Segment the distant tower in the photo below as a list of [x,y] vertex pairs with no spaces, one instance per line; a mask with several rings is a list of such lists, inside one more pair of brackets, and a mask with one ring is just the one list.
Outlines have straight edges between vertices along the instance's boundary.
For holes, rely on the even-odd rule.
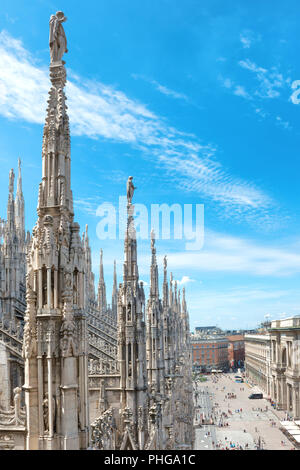
[[89,422],[88,407],[86,317],[84,307],[84,273],[85,267],[84,248],[79,234],[80,226],[73,219],[73,202],[70,177],[70,146],[69,123],[64,88],[66,81],[66,71],[61,57],[66,47],[65,35],[62,25],[66,18],[62,12],[58,12],[50,18],[50,39],[51,57],[50,72],[51,88],[49,94],[47,113],[43,136],[42,159],[42,181],[39,186],[38,207],[38,220],[34,228],[27,263],[26,295],[27,303],[24,336],[25,380],[24,384],[27,419],[27,433],[26,448],[30,450],[37,449],[62,450],[88,448]]

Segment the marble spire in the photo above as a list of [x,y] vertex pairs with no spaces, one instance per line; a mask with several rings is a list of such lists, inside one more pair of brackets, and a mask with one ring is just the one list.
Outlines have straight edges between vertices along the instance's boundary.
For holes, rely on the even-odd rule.
[[99,271],[98,292],[98,307],[101,314],[106,314],[107,310],[106,289],[106,287],[104,279],[103,258],[103,251],[101,248],[100,253],[100,264]]
[[117,318],[117,313],[118,295],[117,279],[116,264],[116,260],[114,260],[114,270],[113,281],[112,300],[112,312],[114,320],[118,319]]
[[143,449],[147,434],[147,376],[146,353],[146,327],[144,319],[145,297],[143,287],[139,281],[137,258],[137,250],[136,233],[134,223],[134,207],[132,203],[134,188],[131,176],[127,182],[127,224],[124,243],[123,283],[119,286],[118,301],[118,358],[120,366],[120,383],[121,395],[120,399],[123,419],[121,429],[123,438],[120,448],[127,448],[127,442],[130,442],[130,447],[136,449]]
[[84,449],[88,447],[89,429],[87,374],[87,355],[88,351],[84,300],[85,270],[84,248],[79,233],[80,227],[73,219],[73,206],[71,186],[71,163],[69,121],[64,89],[66,82],[66,71],[62,59],[60,39],[64,36],[62,23],[65,19],[63,12],[58,12],[50,18],[50,28],[54,44],[50,45],[51,53],[50,76],[51,86],[49,94],[43,137],[42,154],[42,180],[39,187],[38,208],[38,219],[33,231],[27,262],[26,294],[27,306],[25,317],[23,352],[25,363],[25,393],[27,429],[26,448],[30,450],[38,449],[59,450]]

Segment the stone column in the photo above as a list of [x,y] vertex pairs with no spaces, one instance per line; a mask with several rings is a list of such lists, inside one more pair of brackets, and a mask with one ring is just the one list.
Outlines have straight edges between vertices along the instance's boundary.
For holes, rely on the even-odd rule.
[[62,432],[64,437],[63,448],[65,450],[79,450],[78,421],[78,412],[77,393],[78,387],[76,377],[76,370],[77,366],[75,357],[64,357],[62,360],[63,365],[62,366],[63,373],[62,374],[62,388],[61,386],[62,394]]
[[33,358],[28,358],[25,365],[25,383],[23,387],[25,394],[25,404],[27,413],[26,426],[27,430],[26,443],[26,450],[38,450],[39,446],[39,428],[38,405],[38,394],[37,371],[37,361],[35,357]]

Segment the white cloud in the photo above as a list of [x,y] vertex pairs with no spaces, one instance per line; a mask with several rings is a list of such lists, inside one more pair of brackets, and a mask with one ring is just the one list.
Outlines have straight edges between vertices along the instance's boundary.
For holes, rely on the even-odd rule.
[[157,81],[146,77],[146,76],[138,74],[132,74],[133,79],[141,79],[151,84],[161,93],[167,96],[169,96],[175,99],[187,101],[188,103],[189,99],[184,93],[177,92],[161,84]]
[[290,123],[288,121],[284,121],[280,116],[276,116],[276,122],[285,129],[291,129]]
[[240,40],[243,46],[243,48],[249,49],[254,43],[261,40],[261,39],[260,35],[255,34],[253,31],[249,30],[244,30],[240,35]]
[[186,285],[186,284],[191,282],[195,282],[195,280],[190,278],[189,276],[183,276],[181,280],[177,280],[177,285]]
[[279,73],[276,67],[273,67],[269,70],[258,66],[253,62],[248,59],[244,60],[240,60],[239,65],[243,68],[248,70],[254,73],[256,78],[259,83],[259,89],[254,93],[262,98],[275,98],[280,96],[280,90],[286,85],[286,81],[281,73]]
[[74,200],[74,206],[76,209],[88,214],[91,215],[95,216],[97,208],[99,204],[99,200],[97,203],[94,198],[87,197],[89,198],[78,198]]
[[[255,243],[246,239],[225,235],[206,230],[205,235],[205,241],[203,249],[198,252],[191,252],[187,251],[168,254],[168,265],[171,269],[182,270],[199,274],[205,272],[234,273],[242,273],[247,275],[258,276],[280,277],[293,275],[300,272],[300,257],[298,244],[288,244],[282,248],[274,248],[268,244],[263,244]],[[164,257],[158,256],[159,263],[162,263]]]
[[[163,168],[172,176],[174,183],[183,190],[196,192],[206,199],[212,200],[225,208],[223,212],[239,218],[256,216],[265,217],[273,203],[270,197],[250,182],[234,177],[215,160],[217,150],[213,145],[200,143],[197,137],[180,131],[167,125],[166,120],[156,115],[139,102],[128,97],[123,93],[99,82],[81,79],[73,73],[69,74],[72,78],[67,84],[68,102],[72,135],[85,136],[96,139],[100,137],[133,145],[151,157],[159,168]],[[21,119],[31,123],[43,124],[49,83],[47,68],[40,66],[24,48],[21,42],[2,31],[0,35],[0,114],[11,119]]]
[[234,94],[238,96],[240,96],[246,99],[251,99],[250,95],[248,93],[243,86],[238,85],[238,86],[235,87]]
[[224,77],[220,76],[218,77],[224,87],[230,90],[236,95],[242,97],[246,99],[251,100],[252,98],[246,90],[245,87],[237,84],[231,79],[227,77],[228,78],[222,78]]

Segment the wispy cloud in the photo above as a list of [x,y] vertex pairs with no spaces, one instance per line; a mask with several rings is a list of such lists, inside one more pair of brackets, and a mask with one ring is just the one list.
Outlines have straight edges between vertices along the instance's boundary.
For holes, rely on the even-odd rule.
[[[162,167],[173,176],[174,184],[186,191],[194,191],[207,200],[212,200],[226,209],[223,213],[230,213],[231,217],[246,218],[254,213],[264,218],[274,203],[270,197],[252,183],[233,176],[216,161],[217,150],[214,145],[200,142],[196,136],[182,132],[166,124],[166,120],[152,112],[144,105],[112,87],[99,82],[84,80],[72,73],[67,85],[68,102],[72,134],[96,139],[100,137],[118,142],[128,143],[138,148],[152,158],[157,167]],[[2,31],[0,35],[0,113],[10,119],[21,119],[31,123],[43,124],[49,83],[47,69],[39,64],[29,52],[25,50],[21,42]]]
[[[268,99],[272,99],[279,98],[283,90],[286,86],[290,86],[290,79],[283,76],[276,67],[273,67],[269,70],[259,66],[249,59],[248,59],[238,61],[238,65],[242,68],[251,72],[254,74],[255,84],[247,83],[247,90],[244,85],[237,84],[232,78],[227,77],[225,78],[220,74],[218,78],[223,87],[229,90],[235,95],[246,99],[249,103],[249,105],[260,119],[261,120],[268,118],[287,131],[293,128],[288,121],[280,116],[277,116],[267,111],[262,103]],[[296,92],[294,92],[290,99],[293,103],[297,103]],[[293,83],[291,88],[295,88],[294,83]]]
[[218,78],[222,85],[224,87],[231,90],[234,95],[242,97],[246,99],[251,100],[252,98],[246,90],[244,86],[237,84],[230,78],[225,78],[220,75]]
[[256,326],[267,318],[270,319],[277,319],[291,316],[299,312],[299,293],[292,289],[280,290],[269,287],[255,287],[251,288],[247,287],[237,287],[225,290],[201,289],[200,293],[201,299],[199,303],[199,292],[195,293],[189,292],[189,309],[192,313],[191,320],[196,317],[199,320],[191,323],[196,324],[207,322],[222,322],[225,328],[228,328],[230,324],[234,327],[241,327],[246,328],[252,326]]
[[175,99],[182,100],[188,102],[189,98],[183,93],[178,92],[171,89],[161,84],[157,81],[140,74],[132,74],[133,79],[141,79],[152,85],[161,93],[167,96],[171,97]]
[[256,95],[262,98],[275,98],[280,96],[280,92],[282,88],[286,85],[286,81],[283,76],[276,67],[273,67],[269,70],[265,68],[258,66],[253,62],[248,59],[244,60],[239,60],[239,66],[254,73],[256,78],[259,84],[259,88],[255,92]]
[[97,208],[99,204],[99,200],[97,203],[95,199],[96,198],[87,197],[89,198],[79,198],[74,200],[74,207],[78,210],[87,214],[95,216]]
[[237,86],[236,86],[233,92],[235,95],[240,96],[246,99],[251,99],[251,98],[248,92],[246,91],[244,86],[239,85]]
[[[299,244],[287,244],[281,248],[275,248],[267,244],[261,244],[253,242],[243,238],[228,236],[218,233],[206,230],[204,247],[201,251],[192,253],[187,251],[168,254],[168,264],[171,268],[176,270],[183,269],[187,271],[196,273],[207,272],[232,273],[242,273],[249,276],[258,276],[281,277],[289,276],[300,273],[300,263]],[[160,263],[162,263],[162,257],[158,257]]]
[[285,129],[291,129],[290,123],[287,121],[283,120],[280,116],[276,116],[276,122]]
[[244,30],[240,35],[240,40],[242,44],[243,48],[249,49],[255,42],[257,42],[261,40],[261,36],[257,34],[250,30]]

